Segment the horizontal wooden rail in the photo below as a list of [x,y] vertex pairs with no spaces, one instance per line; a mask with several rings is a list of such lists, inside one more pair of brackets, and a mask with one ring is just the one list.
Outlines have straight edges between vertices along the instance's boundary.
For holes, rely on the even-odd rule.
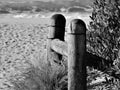
[[[115,78],[119,79],[120,81],[120,79],[119,75],[115,74],[116,71],[112,71],[111,69],[111,72],[106,72],[106,70],[110,68],[113,64],[113,62],[109,60],[107,60],[94,54],[87,52],[86,51],[86,56],[85,57],[86,61],[86,65],[94,68],[99,70],[103,72],[105,71],[105,73],[109,75],[114,77]],[[67,58],[68,54],[67,51],[68,49],[67,42],[64,42],[58,39],[53,39],[55,40],[52,40],[51,44],[51,48],[56,52],[60,54],[65,55]]]
[[51,41],[51,49],[52,49],[56,52],[62,55],[64,55],[68,56],[68,47],[67,42],[64,42],[58,39],[55,39]]
[[[107,60],[103,58],[96,55],[92,54],[88,52],[86,52],[86,56],[85,57],[86,61],[86,65],[89,66],[94,67],[96,69],[102,70],[102,71],[106,69],[110,66],[111,66],[113,62],[109,60]],[[56,52],[62,55],[68,56],[68,49],[67,42],[64,42],[58,39],[55,39],[51,41],[51,48]]]

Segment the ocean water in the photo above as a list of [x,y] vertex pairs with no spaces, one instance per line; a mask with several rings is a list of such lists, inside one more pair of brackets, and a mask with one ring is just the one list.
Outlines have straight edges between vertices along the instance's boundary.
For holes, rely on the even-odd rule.
[[52,15],[57,14],[57,13],[60,14],[64,15],[66,19],[66,27],[68,27],[71,20],[74,19],[82,19],[86,24],[87,25],[88,25],[90,20],[89,15],[90,17],[91,13],[76,13],[78,12],[74,13],[67,13],[55,12],[52,12],[48,13],[44,13],[30,14],[24,14],[26,13],[18,14],[14,14],[0,15],[0,23],[6,23],[4,22],[13,23],[17,23],[15,22],[20,23],[24,23],[39,24],[49,24],[49,21]]

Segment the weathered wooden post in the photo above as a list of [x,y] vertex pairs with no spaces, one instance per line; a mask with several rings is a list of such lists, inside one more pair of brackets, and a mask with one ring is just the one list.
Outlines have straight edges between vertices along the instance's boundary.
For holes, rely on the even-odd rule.
[[[52,16],[50,22],[50,26],[48,35],[47,46],[48,44],[47,49],[47,60],[51,61],[50,60],[52,56],[53,58],[57,56],[60,60],[61,55],[57,53],[53,52],[53,50],[51,48],[51,41],[54,39],[58,39],[62,41],[64,41],[64,37],[65,31],[66,20],[64,16],[60,14],[56,14]],[[54,55],[50,55],[53,53],[54,53]]]
[[86,26],[84,22],[82,20],[78,19],[74,19],[73,21],[72,19],[70,26],[70,30],[68,32],[68,90],[86,90],[86,68],[85,61],[84,57],[85,59],[86,47]]

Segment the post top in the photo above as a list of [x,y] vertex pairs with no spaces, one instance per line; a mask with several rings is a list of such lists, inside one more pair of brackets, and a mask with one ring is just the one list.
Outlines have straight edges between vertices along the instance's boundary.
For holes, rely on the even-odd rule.
[[86,25],[83,20],[79,19],[73,19],[70,24],[70,28],[68,32],[68,33],[75,34],[79,34],[77,35],[82,34],[86,34]]
[[50,25],[52,26],[61,27],[65,27],[66,23],[66,21],[65,17],[61,14],[56,14],[51,17],[51,21]]

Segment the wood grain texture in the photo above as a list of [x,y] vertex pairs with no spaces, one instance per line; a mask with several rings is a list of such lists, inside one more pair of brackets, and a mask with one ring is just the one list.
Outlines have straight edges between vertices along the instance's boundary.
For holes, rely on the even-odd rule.
[[71,26],[69,31],[68,40],[68,90],[86,90],[86,69],[85,60],[84,56],[85,58],[86,48],[86,29],[85,25],[83,21],[79,19],[73,19],[75,20],[71,21]]

